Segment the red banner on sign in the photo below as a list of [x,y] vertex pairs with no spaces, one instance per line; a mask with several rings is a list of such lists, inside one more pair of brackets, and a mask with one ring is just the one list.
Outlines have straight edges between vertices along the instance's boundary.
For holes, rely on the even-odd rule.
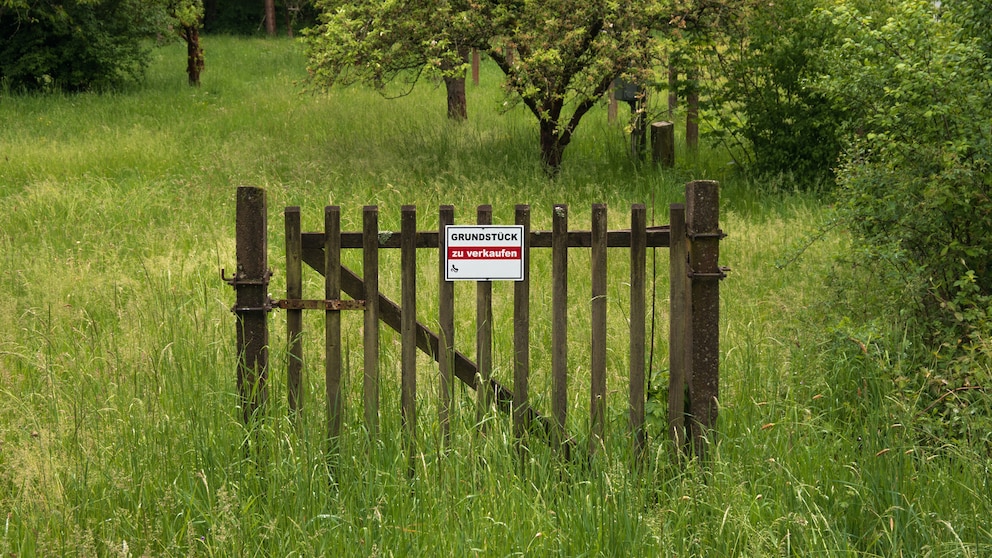
[[455,247],[448,247],[448,260],[462,259],[481,260],[517,260],[521,259],[521,250],[517,247],[502,247],[498,248],[486,247],[468,247],[459,246]]

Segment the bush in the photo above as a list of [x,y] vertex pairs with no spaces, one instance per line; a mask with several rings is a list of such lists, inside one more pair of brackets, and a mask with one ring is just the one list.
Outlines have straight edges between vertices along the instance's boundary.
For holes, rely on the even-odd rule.
[[[837,40],[822,55],[824,75],[816,88],[851,115],[845,130],[849,138],[838,173],[839,207],[855,237],[855,259],[876,269],[881,288],[899,292],[896,312],[903,314],[924,340],[933,362],[921,371],[922,382],[910,381],[906,385],[927,413],[938,413],[948,433],[962,433],[973,423],[960,423],[967,410],[986,409],[992,338],[992,139],[992,68],[980,43],[945,5],[943,11],[928,1],[899,1],[885,17],[866,13],[842,1],[823,13],[823,22],[836,27]],[[985,398],[983,406],[976,404],[975,398]]]
[[64,2],[45,0],[29,4],[0,0],[0,34],[4,39],[0,46],[0,79],[7,88],[18,90],[35,90],[58,89],[76,91],[113,87],[140,79],[148,62],[148,49],[143,41],[161,28],[165,16],[160,3],[137,0],[72,0]]
[[843,110],[830,104],[821,92],[806,85],[818,74],[816,52],[820,50],[829,36],[829,26],[810,16],[818,5],[817,0],[783,0],[772,4],[744,2],[737,18],[725,18],[721,28],[727,36],[710,52],[711,66],[716,73],[712,98],[718,110],[713,111],[718,127],[715,133],[730,145],[737,146],[738,159],[743,159],[751,170],[759,174],[789,173],[807,184],[815,184],[829,177],[840,151],[838,128],[844,117]]

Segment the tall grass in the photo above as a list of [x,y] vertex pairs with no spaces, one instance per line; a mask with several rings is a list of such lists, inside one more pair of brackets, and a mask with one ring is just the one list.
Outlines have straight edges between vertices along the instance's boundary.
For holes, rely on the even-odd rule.
[[[605,108],[591,114],[568,151],[562,175],[550,182],[539,168],[534,122],[519,107],[504,113],[495,69],[484,65],[482,85],[469,88],[469,122],[446,123],[443,91],[426,82],[404,97],[390,101],[358,88],[311,96],[299,90],[305,73],[298,48],[290,42],[206,37],[208,64],[201,89],[186,88],[181,48],[161,48],[143,87],[110,95],[0,97],[0,362],[0,555],[493,555],[733,555],[982,556],[992,551],[989,457],[966,447],[935,448],[918,443],[910,427],[914,417],[889,398],[892,370],[910,363],[832,328],[840,317],[824,301],[834,256],[847,249],[844,231],[834,230],[796,257],[830,215],[820,201],[806,194],[790,194],[736,177],[721,153],[707,150],[667,172],[630,162],[622,129],[606,122]],[[380,204],[383,229],[399,229],[399,204],[417,203],[421,230],[436,226],[436,205],[454,203],[459,222],[471,222],[476,204],[493,203],[498,222],[510,222],[515,203],[531,203],[535,228],[550,228],[550,204],[570,203],[572,227],[585,227],[592,202],[608,202],[611,228],[624,228],[630,202],[649,203],[661,224],[685,181],[713,177],[722,181],[722,261],[734,270],[722,287],[720,423],[707,467],[673,465],[659,418],[652,418],[650,460],[640,472],[632,468],[624,432],[626,285],[614,278],[609,291],[611,397],[607,446],[590,465],[564,463],[537,439],[518,452],[505,417],[493,414],[484,435],[477,432],[471,391],[458,390],[452,448],[442,449],[434,406],[437,370],[424,358],[420,370],[420,443],[412,477],[399,433],[398,338],[383,331],[382,436],[371,440],[360,426],[360,316],[345,315],[346,422],[337,456],[325,451],[320,317],[307,316],[305,413],[298,424],[286,419],[283,316],[273,315],[271,398],[267,418],[251,433],[240,422],[235,384],[233,296],[218,271],[234,266],[234,186],[264,185],[268,194],[273,297],[283,289],[280,208],[301,205],[305,230],[321,230],[323,204],[341,204],[346,229],[359,230],[362,204]],[[570,430],[583,442],[587,431],[588,279],[582,277],[588,254],[571,253]],[[533,295],[534,404],[548,410],[549,295],[537,283]],[[497,378],[510,384],[508,290],[496,285]],[[459,285],[458,344],[470,354],[474,342],[471,286]],[[654,339],[653,386],[665,385],[668,331],[659,326]],[[657,252],[658,324],[667,322],[666,253]],[[420,256],[424,309],[436,295],[433,254]],[[610,252],[611,277],[625,277],[625,254]],[[550,263],[539,253],[533,263],[536,277],[549,275]],[[307,297],[320,297],[321,279],[306,275]],[[386,275],[382,287],[398,299],[398,276]],[[652,410],[664,405],[663,387],[654,394]],[[345,254],[346,263],[360,268],[360,255]]]

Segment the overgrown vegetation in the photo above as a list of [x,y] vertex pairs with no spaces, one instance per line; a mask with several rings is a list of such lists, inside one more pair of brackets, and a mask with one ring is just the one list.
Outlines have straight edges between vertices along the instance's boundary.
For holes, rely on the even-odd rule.
[[[0,245],[0,501],[0,553],[21,555],[316,555],[504,554],[982,556],[992,551],[991,458],[977,418],[989,416],[980,351],[954,361],[971,384],[957,384],[917,335],[930,327],[889,313],[903,294],[882,257],[861,258],[863,235],[815,195],[732,173],[724,150],[707,148],[668,171],[632,163],[621,125],[608,125],[605,107],[595,106],[569,149],[575,157],[549,182],[530,139],[536,123],[519,107],[503,114],[499,70],[487,61],[480,86],[467,89],[473,116],[459,126],[446,123],[444,96],[428,81],[394,102],[354,90],[332,89],[328,97],[301,96],[293,83],[305,78],[304,57],[290,41],[210,38],[211,76],[197,89],[186,88],[181,45],[154,52],[146,85],[137,92],[46,96],[0,93]],[[283,316],[273,315],[271,406],[258,431],[246,432],[237,407],[232,294],[217,272],[234,264],[233,197],[236,184],[265,185],[270,199],[270,266],[280,267],[281,207],[301,205],[305,230],[320,230],[322,205],[341,204],[345,229],[358,230],[363,204],[380,204],[383,229],[398,229],[398,204],[421,206],[421,228],[429,228],[438,203],[455,203],[457,221],[470,221],[475,204],[493,203],[496,222],[511,220],[514,203],[532,203],[535,228],[549,228],[551,203],[569,203],[574,226],[587,222],[591,202],[608,202],[611,228],[623,228],[629,203],[648,203],[660,224],[687,179],[716,178],[722,183],[722,262],[734,270],[722,286],[720,422],[708,465],[672,463],[662,422],[650,430],[651,459],[641,472],[630,468],[623,401],[626,284],[609,286],[610,357],[608,447],[589,468],[565,465],[535,440],[521,460],[504,416],[490,416],[488,435],[476,435],[472,394],[460,391],[452,451],[441,452],[432,395],[437,369],[423,365],[422,436],[412,479],[400,440],[398,357],[393,335],[383,331],[383,438],[370,441],[361,430],[359,317],[345,323],[348,406],[342,451],[336,460],[325,452],[320,317],[307,318],[305,414],[298,425],[285,418]],[[588,354],[586,255],[573,250],[569,431],[585,437],[588,392],[582,374]],[[539,318],[546,296],[535,288],[532,394],[539,409],[547,409],[548,325]],[[654,406],[663,400],[667,330],[655,329]],[[509,338],[497,336],[496,376],[510,377]],[[658,271],[656,313],[666,322],[665,272]],[[473,347],[472,317],[457,325],[457,345]],[[862,158],[872,165],[850,179],[891,171],[877,159]],[[425,255],[423,285],[431,284],[437,261]],[[623,276],[624,256],[611,257],[611,277]],[[319,297],[322,281],[311,276],[304,291]],[[472,292],[458,292],[458,299],[471,317]],[[496,324],[507,323],[509,305],[497,305]],[[964,171],[944,177],[977,188]],[[381,281],[388,293],[399,280],[387,274]],[[535,273],[546,273],[550,262],[535,260]],[[665,252],[657,252],[657,269],[667,269]],[[277,270],[272,296],[285,287]],[[360,267],[360,256],[346,254],[346,263]]]
[[203,61],[196,38],[203,14],[202,0],[71,0],[66,2],[13,0],[0,0],[0,86],[13,91],[74,92],[93,90],[106,91],[137,83],[144,77],[150,55],[149,40],[182,37],[190,46],[190,84],[196,84],[192,69],[202,69]]
[[851,138],[838,172],[841,214],[861,242],[851,256],[857,264],[876,267],[879,287],[892,294],[886,316],[902,315],[911,331],[933,354],[932,360],[908,386],[921,405],[947,433],[936,438],[991,442],[992,421],[985,389],[992,389],[992,210],[992,63],[963,25],[961,15],[923,2],[898,2],[887,15],[866,12],[842,3],[820,15],[836,28],[836,44],[821,55],[826,68],[817,88],[850,113],[844,130]]

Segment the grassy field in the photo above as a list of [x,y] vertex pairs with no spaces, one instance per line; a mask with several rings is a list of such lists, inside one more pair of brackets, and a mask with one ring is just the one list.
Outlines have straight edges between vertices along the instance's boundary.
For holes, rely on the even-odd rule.
[[[389,101],[358,87],[317,96],[300,92],[305,69],[298,47],[291,42],[206,37],[207,69],[200,89],[185,86],[184,53],[178,45],[158,50],[146,84],[115,94],[37,97],[0,93],[0,468],[0,556],[614,555],[619,556],[985,556],[992,553],[990,458],[966,447],[921,445],[913,428],[914,416],[891,397],[893,371],[910,366],[896,350],[900,331],[870,331],[847,306],[871,291],[850,272],[833,264],[848,244],[843,230],[833,229],[799,255],[831,217],[827,204],[783,185],[758,184],[738,177],[723,153],[706,149],[666,171],[631,163],[621,126],[607,124],[605,105],[590,115],[566,153],[563,174],[549,182],[538,164],[536,125],[520,106],[505,112],[494,67],[484,66],[481,86],[469,88],[469,122],[459,125],[446,122],[443,87],[425,81],[405,97]],[[649,466],[632,470],[625,440],[625,256],[611,257],[608,446],[588,468],[561,463],[537,441],[519,458],[504,417],[493,416],[486,436],[475,436],[472,394],[459,390],[453,445],[443,453],[430,395],[420,398],[420,448],[411,480],[399,435],[398,337],[383,329],[382,438],[370,441],[361,428],[361,318],[346,317],[347,418],[338,458],[325,452],[320,321],[308,316],[306,411],[299,426],[285,418],[284,315],[273,313],[271,404],[268,419],[252,433],[240,423],[235,382],[233,292],[220,278],[220,268],[234,268],[234,197],[237,184],[264,186],[268,194],[273,297],[284,291],[281,209],[299,204],[305,230],[321,230],[323,205],[340,204],[345,230],[360,230],[362,205],[380,204],[381,229],[399,230],[399,205],[418,204],[420,229],[435,228],[438,204],[454,204],[459,222],[469,222],[477,204],[493,204],[496,222],[511,222],[514,204],[531,203],[534,229],[549,229],[552,203],[569,203],[573,228],[588,223],[591,203],[608,202],[611,228],[625,228],[630,203],[646,203],[660,225],[690,179],[721,180],[722,263],[734,270],[722,286],[720,423],[707,467],[672,465],[658,416],[652,422]],[[588,303],[583,253],[571,254],[571,429],[583,441],[587,431]],[[544,312],[551,295],[535,283],[532,396],[547,413],[550,323]],[[497,284],[496,377],[509,386],[510,379],[507,289]],[[653,386],[666,383],[667,330],[660,325],[654,340]],[[657,252],[658,324],[667,319],[667,253]],[[428,309],[435,263],[427,253],[420,262]],[[425,360],[420,370],[422,394],[436,389],[436,370]],[[471,318],[462,318],[457,331],[461,348],[472,347]],[[321,278],[306,274],[305,296],[319,297]],[[383,289],[398,299],[398,274],[383,277]],[[471,315],[471,290],[458,290],[459,302]],[[549,274],[550,263],[534,258],[535,274]],[[360,254],[348,254],[344,263],[360,268]]]

